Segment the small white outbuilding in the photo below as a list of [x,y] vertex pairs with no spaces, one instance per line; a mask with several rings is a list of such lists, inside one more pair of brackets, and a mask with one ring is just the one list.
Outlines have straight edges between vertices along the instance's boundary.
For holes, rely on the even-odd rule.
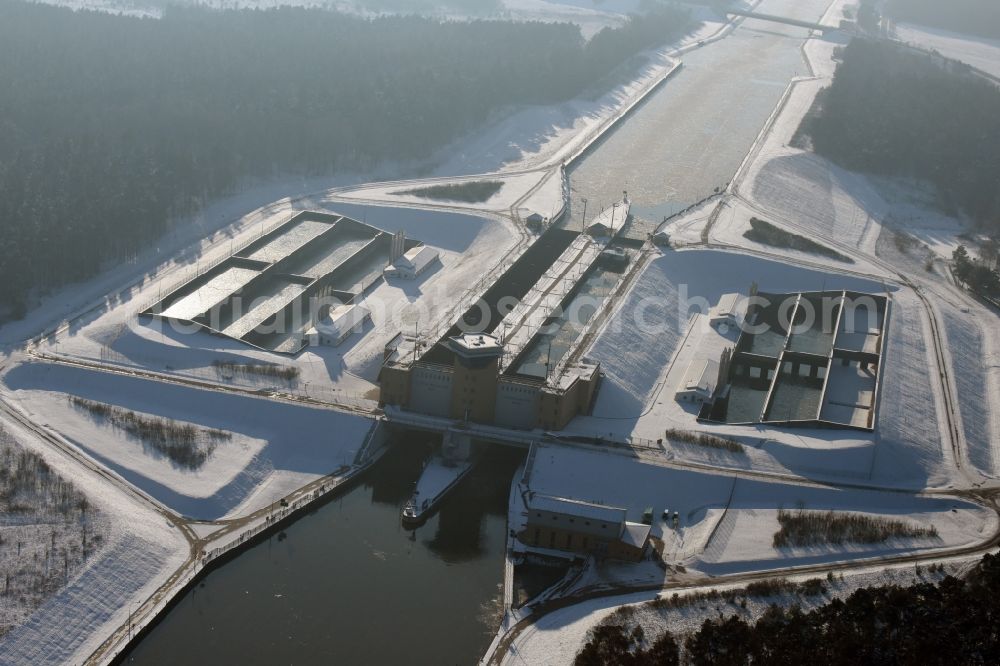
[[747,311],[747,298],[737,293],[728,293],[721,296],[718,303],[709,312],[710,325],[714,328],[718,329],[724,325],[728,328],[733,329],[741,327],[745,322]]
[[675,396],[676,400],[686,402],[696,402],[703,403],[712,399],[717,385],[719,370],[719,363],[711,359],[699,359],[695,358],[689,365],[684,377],[677,389]]
[[353,333],[361,331],[366,323],[371,317],[370,311],[363,306],[352,304],[350,305],[342,305],[331,308],[329,314],[315,323],[314,327],[309,330],[308,335],[310,343],[314,345],[337,346]]
[[439,251],[426,245],[418,245],[407,251],[390,265],[384,269],[383,274],[386,278],[394,278],[413,279],[428,269],[433,263],[439,259]]

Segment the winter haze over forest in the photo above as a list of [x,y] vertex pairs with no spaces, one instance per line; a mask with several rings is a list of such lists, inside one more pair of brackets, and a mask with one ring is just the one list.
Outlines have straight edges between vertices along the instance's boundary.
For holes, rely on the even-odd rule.
[[0,4],[0,394],[0,664],[351,663],[609,664],[998,663],[995,600],[1000,582],[1000,3],[981,0],[9,0]]

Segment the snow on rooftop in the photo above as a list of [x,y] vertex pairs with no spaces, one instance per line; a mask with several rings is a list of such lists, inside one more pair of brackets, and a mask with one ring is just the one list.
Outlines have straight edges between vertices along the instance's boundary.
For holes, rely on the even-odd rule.
[[553,513],[566,514],[611,523],[624,523],[626,513],[625,509],[619,508],[582,500],[536,493],[531,493],[528,501],[529,509]]
[[741,316],[746,310],[746,298],[738,293],[731,292],[722,295],[711,313],[712,318],[736,318]]
[[568,365],[562,368],[560,374],[556,377],[550,377],[549,385],[559,390],[567,390],[578,380],[588,381],[592,378],[594,373],[598,371],[599,367],[597,364],[579,362],[574,364]]
[[439,254],[436,250],[426,245],[420,245],[412,248],[404,253],[396,262],[397,266],[403,265],[417,272],[421,271],[427,265],[438,258]]
[[621,230],[625,224],[628,218],[630,207],[630,203],[626,199],[620,202],[616,202],[611,206],[600,212],[587,226],[588,232],[594,235],[617,235]]
[[[604,375],[592,415],[577,416],[565,429],[576,433],[623,438],[628,435],[654,440],[663,437],[664,428],[697,428],[696,414],[677,401],[663,399],[662,391],[679,387],[688,364],[696,357],[713,358],[733,342],[706,324],[690,323],[690,311],[706,311],[723,295],[746,287],[748,275],[759,284],[761,291],[780,293],[804,290],[837,289],[882,294],[887,285],[874,280],[785,264],[764,258],[724,251],[685,249],[654,259],[639,277],[586,355],[600,363]],[[726,464],[809,474],[814,477],[862,479],[906,487],[944,484],[953,473],[942,456],[946,435],[939,432],[938,393],[926,369],[932,361],[925,341],[931,337],[920,302],[911,291],[889,285],[894,309],[890,319],[877,424],[880,435],[876,446],[874,435],[803,429],[793,432],[776,427],[712,426],[719,436],[743,437],[755,445],[766,436],[766,445],[747,447],[746,458]],[[633,315],[646,302],[656,303],[658,307],[645,309],[645,326],[631,325]],[[701,454],[684,451],[683,455],[701,460]]]
[[471,352],[499,352],[501,348],[499,341],[496,337],[488,334],[476,334],[471,333],[451,338],[454,345],[463,350]]
[[715,390],[719,369],[719,363],[713,359],[697,358],[692,360],[688,367],[685,377],[682,383],[683,388],[693,391],[712,392]]
[[651,526],[642,523],[626,522],[625,527],[621,536],[621,540],[626,544],[638,548],[644,547],[651,531]]
[[371,313],[366,307],[356,304],[340,305],[330,311],[328,316],[316,322],[315,329],[320,333],[338,340],[345,336],[355,327],[370,317]]
[[[650,506],[657,517],[664,509],[678,512],[686,561],[701,570],[717,573],[770,569],[811,562],[844,560],[888,552],[906,552],[972,544],[996,526],[997,518],[991,511],[967,501],[870,490],[843,490],[832,487],[742,479],[728,474],[700,472],[664,466],[656,459],[639,459],[618,453],[556,445],[536,446],[529,484],[538,493],[564,498],[586,487],[588,496],[600,503],[624,508],[628,515],[637,518]],[[885,544],[799,549],[774,549],[771,536],[780,528],[777,518],[778,509],[801,506],[808,510],[854,512],[902,519],[920,526],[935,526],[940,538],[901,540]],[[651,535],[671,534],[673,530],[654,519]],[[714,529],[728,503],[727,523]]]

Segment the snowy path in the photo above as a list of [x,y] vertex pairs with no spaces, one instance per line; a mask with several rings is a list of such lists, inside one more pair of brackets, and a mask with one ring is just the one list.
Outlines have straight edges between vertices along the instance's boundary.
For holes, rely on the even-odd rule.
[[[858,281],[859,274],[905,284],[889,354],[899,354],[894,394],[886,399],[879,441],[832,445],[816,432],[778,438],[751,450],[745,463],[759,483],[812,475],[833,465],[842,479],[865,478],[869,484],[967,485],[959,472],[966,460],[985,474],[997,473],[997,401],[1000,364],[986,325],[970,327],[966,311],[931,306],[922,291],[944,290],[939,283],[906,272],[874,255],[884,217],[894,204],[872,183],[789,146],[799,120],[831,72],[832,41],[808,39],[804,51],[814,76],[792,84],[734,180],[729,214],[706,232],[712,245],[740,257],[731,263],[760,267],[780,258],[787,266],[765,271],[780,286],[792,275],[816,279],[823,272]],[[47,326],[61,340],[81,335],[74,344],[102,345],[110,327],[80,335],[80,329],[106,312],[150,299],[162,283],[191,273],[191,262],[211,262],[227,255],[235,239],[252,236],[299,207],[378,206],[397,210],[477,213],[489,227],[463,248],[493,245],[513,252],[531,240],[517,222],[530,210],[554,217],[566,202],[561,162],[578,154],[677,67],[676,57],[728,34],[733,25],[714,24],[687,38],[686,44],[658,52],[641,76],[592,103],[580,99],[556,109],[534,109],[515,114],[438,168],[436,177],[329,189],[332,183],[298,184],[299,196],[282,199],[251,212],[196,246],[186,259],[163,262],[161,257],[233,219],[235,211],[262,203],[260,191],[221,204],[211,212],[212,221],[178,235],[143,264],[121,268],[88,284],[69,288],[23,323],[0,331],[9,344]],[[147,621],[194,570],[197,549],[224,543],[266,519],[272,494],[314,491],[322,479],[299,477],[284,484],[247,486],[211,516],[219,524],[194,528],[159,503],[172,504],[162,493],[154,501],[44,430],[38,433],[48,444],[100,476],[138,501],[166,516],[185,536],[192,551],[185,563],[183,548],[170,549],[165,540],[122,539],[107,549],[102,558],[0,646],[0,661],[70,662],[92,652],[96,642],[110,634],[101,658],[126,639],[129,599],[148,599],[137,610],[137,621]],[[689,312],[669,299],[651,314],[662,330],[655,339],[633,332],[625,347],[603,329],[592,351],[604,361],[608,374],[592,422],[580,421],[573,428],[625,436],[634,432],[651,439],[669,422],[687,423],[670,406],[669,365],[682,341]],[[566,615],[552,613],[536,625],[525,624],[510,655],[572,654],[594,619],[624,601],[591,601],[564,611],[573,615],[574,631],[563,633]],[[773,523],[772,507],[746,506],[729,515],[703,559],[723,572],[759,565],[770,554],[752,550],[762,522]],[[764,212],[778,224],[820,237],[857,261],[847,267],[811,257],[764,250],[741,241],[743,219],[753,211]],[[697,282],[700,296],[710,299],[735,285],[736,272],[671,274],[672,262],[693,260],[695,251],[654,260],[625,297],[626,303],[677,292],[667,287],[682,280]],[[419,186],[496,178],[504,183],[500,193],[480,205],[430,201],[397,192]],[[678,478],[733,464],[675,448]],[[381,337],[373,336],[350,351],[354,371],[369,378]],[[824,552],[816,565],[803,558],[786,562],[816,573],[859,566],[829,563],[835,556]],[[985,546],[969,542],[970,523],[953,526],[955,552],[977,552]],[[977,354],[954,351],[960,341],[993,361],[993,370],[975,373]],[[365,378],[335,371],[348,385],[364,389]],[[911,562],[937,555],[889,555],[885,561]],[[348,364],[332,356],[311,360],[340,370]],[[834,23],[843,0],[835,0],[822,21]],[[510,132],[522,121],[531,129],[511,143]],[[705,506],[687,512],[690,518],[710,519]],[[86,616],[67,617],[75,604],[86,604]],[[715,485],[689,479],[693,493]],[[103,297],[113,286],[132,279],[130,287]],[[928,235],[943,233],[936,220],[928,220]],[[152,596],[152,591],[172,568],[175,574]],[[56,632],[65,628],[72,636],[60,645]],[[141,346],[151,341],[138,334],[128,342]],[[116,577],[116,568],[129,567],[134,575]],[[718,476],[728,488],[731,469]],[[39,428],[11,413],[25,428]],[[939,244],[941,254],[949,252],[946,239]],[[965,404],[973,395],[980,405]],[[750,579],[740,572],[732,580]]]
[[[943,503],[973,496],[989,508],[989,524],[952,523],[947,509],[940,514],[939,533],[958,529],[958,549],[914,554],[914,544],[897,544],[872,555],[883,565],[912,566],[912,562],[989,551],[998,542],[994,484],[1000,449],[1000,355],[987,329],[995,328],[996,316],[952,284],[944,271],[924,269],[924,260],[888,261],[881,251],[893,217],[907,220],[909,229],[941,261],[949,259],[962,226],[866,177],[847,172],[806,151],[791,147],[792,139],[815,94],[833,76],[832,41],[809,39],[803,48],[814,76],[793,82],[744,163],[719,214],[701,208],[670,223],[666,230],[692,250],[701,245],[781,261],[787,269],[808,267],[828,273],[866,275],[894,291],[887,355],[890,375],[885,384],[879,426],[875,439],[856,449],[835,446],[824,459],[821,434],[804,432],[748,446],[745,462],[707,457],[706,466],[761,478],[782,472],[820,477],[852,458],[857,459],[841,469],[842,481],[833,485],[847,491],[855,474],[873,487],[903,485],[918,491],[932,486]],[[654,428],[675,424],[694,429],[692,419],[673,405],[669,378],[658,372],[679,357],[687,343],[686,310],[662,295],[678,293],[678,282],[697,285],[696,296],[713,300],[719,273],[729,274],[729,262],[703,261],[705,271],[674,269],[686,252],[674,252],[654,261],[625,298],[636,300],[661,295],[654,313],[655,334],[642,335],[633,326],[619,325],[613,335],[598,340],[588,353],[600,359],[607,376],[592,417],[578,418],[569,428],[582,432],[655,437],[655,429],[640,430],[643,418],[660,413]],[[489,663],[570,663],[592,627],[621,604],[647,598],[653,587],[613,599],[580,597],[553,602],[500,636]],[[742,573],[774,555],[768,539],[774,523],[773,508],[750,505],[727,515],[701,559],[701,566],[717,575],[702,581],[702,590],[730,579],[744,581],[756,578]],[[760,248],[741,238],[752,214],[809,237],[815,237],[855,260],[852,266],[799,253]],[[837,562],[838,554],[826,551],[792,557],[779,571],[865,571],[862,565]],[[834,0],[822,22],[835,25],[846,0]],[[994,45],[980,45],[975,53],[999,67]],[[573,489],[602,484],[610,472],[605,464],[587,484],[576,484]],[[723,427],[713,429],[749,444],[754,440]],[[971,60],[960,44],[951,44],[959,59]],[[680,467],[693,461],[675,447]],[[706,220],[710,222],[700,243],[696,235]],[[669,582],[663,590],[685,586],[681,580]],[[912,520],[921,515],[905,509],[899,513]],[[863,494],[854,488],[849,495],[857,500]],[[787,457],[797,447],[801,460]],[[649,486],[672,489],[675,482]],[[627,497],[635,501],[639,490],[630,490]],[[615,490],[601,486],[602,498]]]

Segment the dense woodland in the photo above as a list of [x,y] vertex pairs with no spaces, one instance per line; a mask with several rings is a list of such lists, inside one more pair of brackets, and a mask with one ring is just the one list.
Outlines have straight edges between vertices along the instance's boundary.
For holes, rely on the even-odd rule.
[[936,28],[994,38],[1000,38],[1000,3],[995,0],[888,0],[885,6],[885,13],[897,21],[916,23]]
[[753,625],[738,616],[706,620],[698,631],[682,640],[668,633],[655,637],[644,636],[641,627],[631,628],[618,624],[605,624],[593,629],[588,642],[576,658],[576,666],[665,666],[684,663],[694,666],[741,666],[753,664],[800,666],[804,664],[842,664],[919,665],[1000,664],[1000,605],[996,601],[1000,592],[1000,556],[988,554],[964,580],[949,576],[937,583],[921,583],[911,587],[887,586],[857,590],[844,600],[836,599],[810,612],[773,606]]
[[0,297],[0,314],[20,315],[32,292],[96,274],[104,262],[123,261],[146,248],[176,220],[255,177],[284,177],[369,169],[380,163],[420,159],[487,122],[497,110],[511,105],[548,103],[569,98],[603,80],[640,51],[673,38],[685,28],[686,12],[670,6],[584,41],[575,25],[498,21],[442,22],[414,16],[368,19],[320,10],[286,8],[265,11],[168,8],[161,19],[138,19],[9,0],[0,3]]
[[[310,0],[309,2],[291,1],[285,3],[337,9],[347,8],[362,12],[421,13],[430,12],[454,13],[464,15],[494,15],[503,11],[504,5],[502,0]],[[134,10],[161,10],[174,6],[201,6],[231,8],[263,7],[281,4],[264,0],[113,0],[115,6],[119,6]]]
[[963,211],[993,235],[1000,230],[1000,150],[1000,86],[974,74],[962,64],[888,43],[857,39],[844,49],[831,86],[821,93],[799,132],[810,137],[815,151],[850,169],[878,174],[919,179],[935,186],[943,207],[949,212]]
[[953,273],[958,280],[976,293],[991,299],[1000,298],[1000,272],[993,267],[996,260],[995,249],[990,247],[995,244],[991,242],[983,247],[982,258],[978,259],[970,256],[967,250],[963,245],[959,245],[954,251],[952,257]]

